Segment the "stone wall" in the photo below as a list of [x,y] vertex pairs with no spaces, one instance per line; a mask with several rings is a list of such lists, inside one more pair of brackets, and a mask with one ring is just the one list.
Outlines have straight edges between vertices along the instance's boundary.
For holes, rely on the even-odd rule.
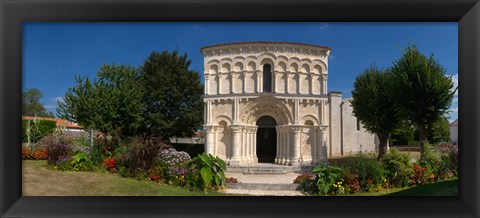
[[329,94],[330,106],[330,117],[329,121],[330,131],[330,136],[329,157],[351,156],[360,153],[374,153],[378,151],[378,139],[375,134],[368,133],[365,129],[353,114],[353,109],[350,103],[351,98],[342,99],[342,96],[340,92],[332,92]]

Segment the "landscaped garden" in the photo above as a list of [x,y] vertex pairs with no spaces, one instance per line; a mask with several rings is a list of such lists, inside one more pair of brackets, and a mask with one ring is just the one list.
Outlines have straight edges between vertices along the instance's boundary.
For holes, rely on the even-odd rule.
[[384,157],[380,159],[374,156],[364,155],[360,155],[340,159],[332,161],[330,165],[320,164],[314,167],[311,173],[305,173],[299,176],[294,182],[300,184],[304,192],[314,195],[354,195],[358,196],[373,195],[442,195],[447,196],[458,195],[458,145],[450,143],[440,143],[435,145],[429,145],[425,146],[424,156],[418,160],[412,159],[409,154],[396,151],[395,149],[391,149]]
[[[160,139],[152,137],[146,138],[134,137],[121,140],[102,134],[98,134],[91,138],[84,135],[72,137],[64,130],[60,129],[54,131],[36,132],[43,137],[37,137],[37,141],[32,141],[30,136],[32,127],[24,128],[24,132],[29,136],[27,141],[22,148],[22,159],[29,161],[24,161],[24,170],[26,194],[66,195],[70,194],[91,195],[180,195],[207,195],[212,193],[219,194],[211,191],[224,188],[226,180],[225,176],[226,166],[225,162],[219,158],[211,155],[203,154],[193,158],[186,152],[178,151]],[[79,185],[80,181],[85,181],[87,187],[93,185],[102,187],[102,184],[110,187],[105,190],[93,189],[89,191],[67,190],[60,188],[63,192],[43,193],[39,187],[55,185],[55,187],[69,187],[73,188]],[[40,192],[31,191],[32,184],[35,180],[43,181],[41,185],[36,184],[32,186]],[[126,179],[116,180],[104,174],[109,174]],[[116,188],[124,187],[125,191],[115,192]],[[101,182],[95,180],[100,177],[106,180]],[[152,185],[155,183],[163,184],[159,186]],[[44,179],[53,181],[47,183]],[[106,190],[113,190],[111,194]],[[164,193],[160,190],[169,190]],[[109,186],[108,179],[112,181]],[[42,125],[40,122],[34,125]]]

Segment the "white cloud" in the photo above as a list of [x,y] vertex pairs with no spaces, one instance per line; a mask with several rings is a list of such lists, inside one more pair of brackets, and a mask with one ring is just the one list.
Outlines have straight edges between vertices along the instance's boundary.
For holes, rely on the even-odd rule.
[[49,109],[54,109],[58,107],[55,105],[45,105],[44,108]]
[[330,27],[329,24],[330,23],[322,22],[318,24],[319,25],[313,26],[311,28],[311,30],[322,30],[326,29]]
[[198,30],[202,32],[205,32],[207,30],[205,28],[199,25],[195,24],[193,24],[192,27],[196,30]]
[[[458,87],[458,74],[454,74],[453,76],[452,74],[452,81],[454,85],[453,89],[452,90],[452,91],[456,88]],[[455,93],[455,96],[458,96],[458,88]]]
[[322,22],[321,24],[320,22],[319,28],[321,29],[325,29],[329,28],[329,24],[324,22]]
[[51,101],[64,103],[64,98],[59,96],[59,97],[52,98]]

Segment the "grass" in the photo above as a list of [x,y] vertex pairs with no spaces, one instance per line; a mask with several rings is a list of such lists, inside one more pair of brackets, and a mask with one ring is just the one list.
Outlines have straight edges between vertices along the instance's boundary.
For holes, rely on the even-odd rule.
[[400,188],[396,188],[381,190],[377,192],[364,192],[352,194],[342,195],[343,196],[458,196],[458,179],[451,179],[453,180],[448,180],[430,184],[424,185],[417,185],[408,187]]
[[[204,192],[190,192],[184,188],[176,187],[164,184],[161,184],[146,180],[142,181],[130,178],[122,178],[118,175],[100,171],[84,172],[60,171],[48,169],[45,161],[22,161],[23,179],[23,195],[26,196],[205,196]],[[209,191],[206,196],[223,196],[227,194],[215,191]]]

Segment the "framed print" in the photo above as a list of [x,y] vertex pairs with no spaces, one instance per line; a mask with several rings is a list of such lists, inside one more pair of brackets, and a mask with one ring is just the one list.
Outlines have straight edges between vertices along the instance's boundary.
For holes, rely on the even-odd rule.
[[[411,216],[428,217],[480,217],[479,200],[479,119],[480,49],[480,4],[477,0],[457,1],[342,1],[246,1],[41,1],[5,1],[0,2],[1,12],[0,137],[0,182],[0,217],[38,216],[115,217],[120,216],[133,217],[188,216],[197,217],[226,216],[343,217],[371,216],[394,217]],[[31,29],[42,24],[51,24],[64,27],[70,25],[98,26],[96,30],[85,28],[86,34],[69,30],[71,34],[94,40],[103,36],[100,30],[106,26],[114,29],[124,24],[132,28],[124,32],[131,34],[137,24],[150,27],[158,23],[168,24],[173,31],[185,24],[199,31],[198,35],[186,31],[174,37],[199,37],[206,31],[201,24],[213,26],[220,23],[231,28],[219,28],[215,34],[222,35],[221,30],[234,32],[244,24],[253,22],[271,25],[275,28],[244,29],[248,31],[266,31],[266,35],[277,34],[281,40],[281,32],[273,29],[287,23],[298,35],[313,23],[320,24],[320,30],[347,22],[353,26],[360,25],[368,31],[366,23],[385,25],[403,22],[423,22],[437,25],[442,22],[456,23],[458,28],[458,82],[458,170],[458,196],[383,196],[379,197],[351,196],[193,196],[186,197],[174,196],[116,196],[23,196],[22,152],[18,145],[22,145],[22,94],[27,77],[21,73],[33,67],[25,63],[25,49],[33,45],[24,43]],[[316,93],[341,105],[343,100],[341,93],[327,93],[327,57],[336,61],[334,56],[328,57],[330,50],[329,45],[316,45],[300,42],[265,41],[245,42],[236,39],[224,38],[226,42],[212,43],[207,42],[194,51],[199,71],[208,73],[204,80],[205,87],[202,97],[208,99],[202,125],[207,130],[205,152],[223,157],[230,166],[256,162],[295,166],[302,154],[302,161],[314,163],[336,154],[334,147],[312,146],[324,138],[322,120],[331,118],[328,113],[335,113],[335,108],[325,108],[328,104],[322,105],[322,116],[293,115],[295,111],[319,103],[314,101],[291,101],[282,106],[267,96],[251,104],[248,99],[239,101],[227,99],[253,93],[270,93],[287,98],[289,93],[303,99]],[[40,37],[37,41],[53,46],[71,43],[70,54],[82,51],[60,31],[53,31]],[[358,149],[340,146],[339,155],[356,150],[375,151],[375,144],[367,145],[361,141]],[[50,56],[48,46],[37,50],[42,57],[57,59],[58,68],[63,67],[60,56]],[[261,58],[250,54],[257,50],[268,51],[263,56],[276,56],[270,61],[247,61]],[[275,59],[285,54],[304,55],[297,63]],[[352,118],[352,132],[362,132],[365,128]],[[237,109],[243,105],[253,113],[238,116]],[[230,142],[244,142],[245,146],[226,150]],[[312,145],[309,155],[304,154],[300,143]],[[232,117],[220,115],[211,109],[232,112]],[[184,41],[174,46],[171,42],[171,50],[182,50]],[[290,139],[298,149],[285,150]],[[259,142],[273,145],[267,148],[254,146]],[[110,160],[104,160],[104,165],[115,164]],[[227,126],[232,135],[225,137]],[[46,66],[47,60],[34,66]],[[354,35],[364,38],[360,30]],[[62,83],[62,77],[57,77],[55,82]],[[343,133],[347,127],[338,128]],[[144,46],[139,40],[135,45]],[[228,79],[222,80],[222,72]],[[350,139],[338,138],[342,142]],[[35,40],[36,35],[27,39]],[[350,119],[345,114],[342,119]],[[227,93],[224,100],[221,95]]]

